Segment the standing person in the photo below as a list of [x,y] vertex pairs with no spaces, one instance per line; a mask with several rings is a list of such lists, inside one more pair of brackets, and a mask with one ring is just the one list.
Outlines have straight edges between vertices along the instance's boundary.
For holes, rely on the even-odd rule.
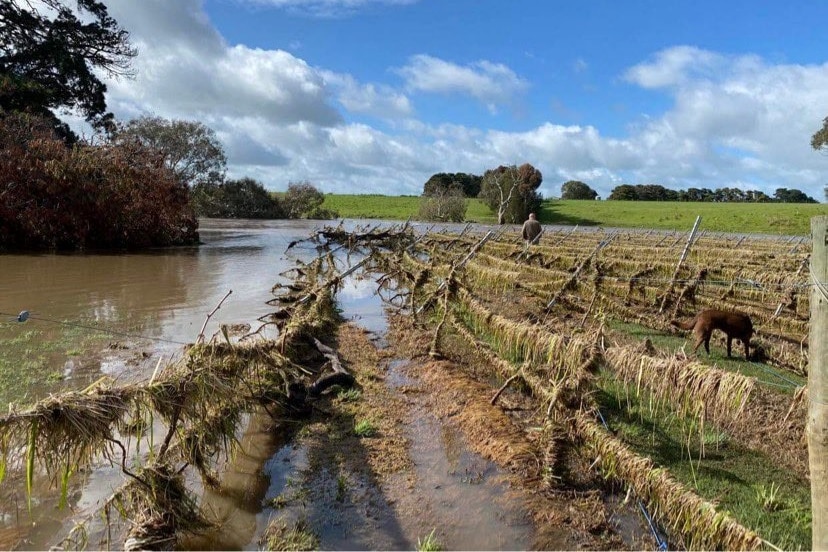
[[522,236],[526,243],[527,246],[536,243],[543,230],[541,224],[536,219],[535,213],[530,213],[528,218],[524,223],[522,229]]

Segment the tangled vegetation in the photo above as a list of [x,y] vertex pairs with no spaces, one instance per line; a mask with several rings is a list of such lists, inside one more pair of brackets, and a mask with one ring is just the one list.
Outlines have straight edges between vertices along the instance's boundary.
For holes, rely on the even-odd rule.
[[102,248],[137,248],[188,244],[197,242],[197,221],[189,204],[188,189],[178,181],[156,153],[136,143],[117,145],[78,143],[69,147],[55,133],[47,119],[25,114],[0,112],[0,249],[41,249],[64,250]]
[[[325,341],[337,324],[336,291],[347,276],[358,269],[374,276],[383,300],[406,321],[404,332],[412,341],[410,356],[434,359],[432,369],[466,372],[491,389],[493,405],[510,393],[534,405],[530,418],[504,410],[517,427],[528,423],[532,451],[501,449],[509,463],[529,454],[542,475],[532,485],[560,493],[575,487],[573,466],[599,471],[607,480],[588,480],[599,490],[618,484],[651,515],[673,548],[739,549],[808,548],[810,531],[808,469],[804,436],[808,293],[803,269],[807,254],[798,242],[706,234],[689,243],[685,234],[579,232],[565,231],[545,233],[542,244],[527,248],[518,235],[507,231],[418,234],[408,226],[366,229],[323,228],[310,237],[324,252],[315,262],[292,269],[293,284],[274,287],[274,312],[260,320],[279,329],[279,338],[266,341],[257,330],[234,342],[225,334],[190,346],[183,360],[160,369],[146,382],[128,385],[101,382],[84,391],[51,397],[26,410],[0,417],[0,473],[24,473],[30,494],[34,478],[47,477],[64,492],[72,475],[101,455],[122,468],[126,482],[107,502],[105,511],[129,520],[121,541],[125,548],[173,548],[183,535],[201,530],[209,520],[182,474],[198,474],[206,486],[221,487],[221,459],[230,454],[245,413],[264,408],[277,421],[306,416],[321,390],[337,382],[353,382]],[[694,357],[684,351],[684,337],[668,323],[710,306],[747,312],[758,330],[755,359],[723,358],[721,343],[713,343],[714,355]],[[303,547],[316,546],[312,532],[292,530],[282,523],[267,535],[273,544],[300,533]],[[168,432],[147,445],[145,433],[154,420],[163,420]],[[353,421],[352,432],[367,437],[378,426],[368,417]],[[343,272],[337,268],[337,258],[346,251],[362,259]],[[85,545],[79,530],[69,536],[63,546]],[[132,453],[143,435],[141,454]],[[685,247],[690,254],[676,266]]]

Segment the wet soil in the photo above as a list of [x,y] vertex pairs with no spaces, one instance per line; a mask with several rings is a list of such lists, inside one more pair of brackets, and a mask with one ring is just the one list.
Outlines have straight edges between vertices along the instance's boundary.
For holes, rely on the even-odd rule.
[[[263,529],[267,524],[305,527],[316,537],[319,549],[414,549],[429,536],[444,549],[635,549],[655,547],[639,514],[610,489],[601,490],[600,480],[575,455],[571,455],[572,470],[587,476],[561,484],[544,477],[544,454],[532,437],[538,422],[532,401],[518,393],[505,393],[494,406],[489,401],[497,388],[475,379],[458,365],[418,356],[419,345],[431,338],[428,333],[395,321],[385,339],[350,323],[341,326],[335,344],[346,368],[357,377],[359,396],[330,393],[316,404],[313,415],[267,463],[264,470],[270,481],[257,522],[256,537],[243,547],[251,550],[261,545]],[[357,437],[355,427],[368,420],[375,432]]]

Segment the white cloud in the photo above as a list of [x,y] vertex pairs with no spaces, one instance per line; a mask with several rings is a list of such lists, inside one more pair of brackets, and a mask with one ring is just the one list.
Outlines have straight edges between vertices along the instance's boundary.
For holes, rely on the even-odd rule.
[[350,75],[324,71],[323,74],[327,84],[338,90],[337,99],[349,112],[368,115],[385,119],[398,119],[408,117],[413,114],[413,108],[409,99],[406,95],[388,86],[369,83],[364,85],[360,83]]
[[134,63],[138,74],[136,79],[115,81],[109,85],[111,106],[129,114],[149,110],[164,116],[186,118],[204,118],[216,114],[242,116],[261,116],[275,121],[290,122],[305,120],[328,126],[341,122],[341,114],[331,105],[329,92],[320,73],[304,61],[282,50],[251,49],[243,45],[228,46],[209,23],[198,0],[180,0],[173,2],[146,0],[139,5],[127,0],[110,0],[110,9],[113,15],[131,34],[140,52]]
[[268,6],[296,13],[317,17],[338,17],[351,15],[370,6],[381,5],[407,5],[415,3],[420,0],[240,0],[246,3],[263,6]]
[[[666,49],[624,72],[625,82],[672,100],[665,113],[642,112],[623,137],[603,136],[599,125],[563,125],[541,120],[518,133],[459,125],[450,120],[433,126],[415,118],[416,97],[382,82],[361,82],[349,74],[312,66],[289,52],[228,44],[210,23],[199,0],[106,0],[113,16],[130,32],[139,50],[136,80],[109,81],[108,105],[120,119],[147,113],[201,121],[216,130],[228,154],[230,177],[255,176],[272,189],[285,189],[290,181],[310,180],[326,192],[357,193],[418,194],[430,175],[437,172],[482,172],[497,165],[530,162],[544,173],[543,194],[557,196],[564,181],[574,178],[588,183],[604,197],[619,183],[656,183],[679,188],[736,186],[772,192],[778,187],[797,188],[821,200],[827,159],[812,151],[808,142],[823,120],[828,99],[828,65],[773,64],[755,56],[726,55],[685,46]],[[404,77],[407,92],[451,94],[476,100],[494,110],[528,91],[528,82],[504,65],[483,61],[464,66],[421,54],[395,71]],[[363,114],[383,120],[375,126],[353,120]]]
[[482,102],[492,111],[496,111],[497,105],[511,104],[515,96],[524,93],[528,88],[528,82],[520,77],[505,65],[484,60],[478,61],[468,66],[462,66],[431,56],[420,54],[410,58],[408,65],[398,69],[398,73],[405,78],[407,88],[413,91],[446,94],[463,94],[471,96]]
[[712,74],[725,65],[725,57],[718,54],[690,46],[676,46],[658,52],[652,61],[639,64],[629,69],[624,76],[627,80],[645,88],[659,88],[683,85],[692,79]]
[[653,163],[645,174],[684,185],[703,185],[714,188],[752,181],[757,188],[772,193],[776,187],[797,188],[818,199],[822,198],[823,177],[816,176],[825,168],[824,160],[809,147],[810,136],[816,131],[828,105],[828,64],[814,65],[771,64],[754,55],[726,56],[694,48],[678,47],[659,52],[653,61],[633,67],[626,75],[632,82],[648,88],[664,88],[674,100],[673,108],[631,135],[630,140],[650,149],[641,153],[652,160],[663,162],[662,167]]

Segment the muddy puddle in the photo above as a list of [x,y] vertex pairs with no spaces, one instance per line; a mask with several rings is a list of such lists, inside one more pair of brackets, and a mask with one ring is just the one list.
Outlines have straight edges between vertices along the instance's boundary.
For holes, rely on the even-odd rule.
[[[406,372],[407,361],[388,362],[386,380],[393,392],[405,392],[408,397],[404,435],[408,441],[413,470],[399,473],[384,481],[361,469],[366,462],[358,456],[340,463],[330,462],[329,451],[304,444],[301,438],[282,447],[266,464],[264,470],[270,481],[264,500],[265,509],[258,515],[259,536],[272,519],[289,526],[302,521],[317,538],[319,549],[356,550],[377,549],[400,550],[416,549],[429,535],[444,549],[470,549],[481,550],[526,549],[532,544],[533,527],[516,494],[512,493],[497,466],[468,449],[462,435],[457,429],[443,424],[428,410],[425,397],[417,392],[420,384],[415,375]],[[257,549],[258,538],[247,544],[246,549]],[[335,446],[336,437],[332,439],[322,446]]]
[[[318,549],[353,550],[412,550],[429,537],[444,549],[527,549],[532,545],[533,527],[517,495],[511,492],[498,466],[469,450],[459,430],[443,424],[428,408],[427,394],[420,392],[420,383],[406,361],[383,361],[380,368],[390,393],[403,398],[406,409],[402,431],[406,439],[412,467],[385,479],[365,468],[369,463],[367,449],[347,442],[340,429],[324,420],[308,433],[300,427],[287,427],[288,434],[267,434],[265,417],[251,423],[241,443],[243,449],[227,467],[220,491],[205,491],[201,502],[217,519],[217,530],[183,543],[186,548],[260,550],[265,529],[274,522],[290,528],[300,524],[316,537]],[[349,277],[339,295],[341,316],[366,330],[373,345],[383,348],[388,324],[373,281]],[[312,439],[304,436],[315,431]]]

